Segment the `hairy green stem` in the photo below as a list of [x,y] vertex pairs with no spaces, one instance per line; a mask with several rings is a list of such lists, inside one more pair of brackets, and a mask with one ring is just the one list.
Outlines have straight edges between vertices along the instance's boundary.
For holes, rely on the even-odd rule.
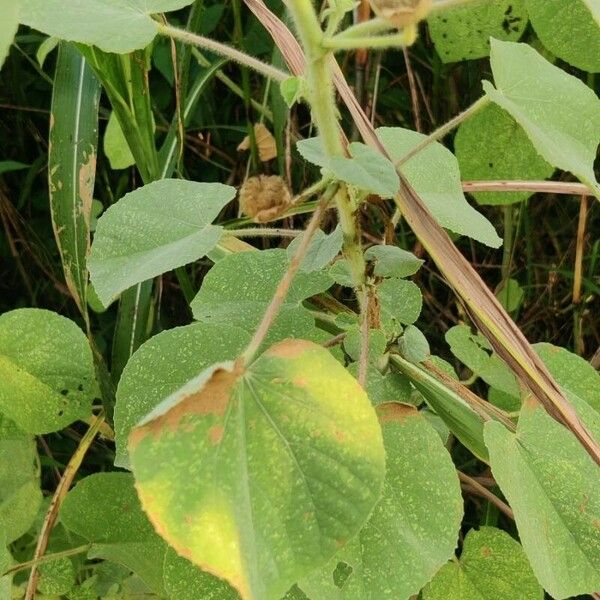
[[359,37],[363,37],[372,35],[395,29],[395,27],[389,20],[378,17],[350,26],[335,36],[337,39],[347,39]]
[[429,15],[435,14],[464,5],[475,2],[477,0],[439,0],[436,2],[434,2],[430,11]]
[[343,38],[338,36],[324,39],[323,47],[336,51],[364,48],[373,49],[380,49],[394,47],[404,47],[410,45],[414,42],[414,33],[404,30],[398,33],[382,36],[371,36]]

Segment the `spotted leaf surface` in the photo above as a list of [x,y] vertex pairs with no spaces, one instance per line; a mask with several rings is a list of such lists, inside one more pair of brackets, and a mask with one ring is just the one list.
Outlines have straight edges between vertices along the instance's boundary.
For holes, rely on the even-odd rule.
[[[525,403],[521,411],[516,434],[511,433],[498,422],[485,423],[485,444],[489,449],[492,472],[514,512],[520,539],[538,580],[553,598],[560,599],[594,592],[600,588],[600,470],[570,432],[547,415],[543,408]],[[593,435],[598,438],[600,428],[582,414]]]
[[130,456],[139,496],[156,529],[179,553],[198,566],[227,580],[245,598],[276,599],[285,593],[294,582],[323,563],[359,531],[380,496],[384,474],[384,451],[379,424],[367,397],[354,378],[325,349],[310,342],[288,340],[273,346],[242,373],[231,362],[213,366],[174,394],[138,425],[130,437]]
[[[439,436],[424,416],[412,407],[389,402],[378,407],[387,457],[387,468],[383,496],[358,536],[324,568],[298,583],[311,599],[377,600],[389,597],[398,600],[407,600],[419,591],[452,555],[456,546],[463,512],[463,504],[458,478],[451,459]],[[342,570],[350,571],[349,575],[341,581],[333,574]]]
[[448,563],[438,572],[433,580],[423,591],[423,600],[446,600],[450,598],[454,600],[540,600],[544,597],[543,589],[536,580],[526,556],[520,544],[504,531],[491,527],[482,527],[478,530],[470,530],[465,538],[460,559]]
[[92,354],[85,335],[72,321],[49,311],[38,309],[19,309],[0,315],[0,410],[25,431],[38,434],[60,430],[76,420],[90,416],[92,399],[97,393]]

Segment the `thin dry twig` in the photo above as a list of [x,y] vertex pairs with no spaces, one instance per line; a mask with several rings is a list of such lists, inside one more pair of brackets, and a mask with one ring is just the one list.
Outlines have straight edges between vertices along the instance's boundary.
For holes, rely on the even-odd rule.
[[489,490],[482,485],[476,480],[462,472],[457,470],[458,476],[460,481],[466,484],[466,488],[479,496],[484,498],[497,507],[502,512],[512,520],[514,521],[514,514],[511,508],[504,502]]

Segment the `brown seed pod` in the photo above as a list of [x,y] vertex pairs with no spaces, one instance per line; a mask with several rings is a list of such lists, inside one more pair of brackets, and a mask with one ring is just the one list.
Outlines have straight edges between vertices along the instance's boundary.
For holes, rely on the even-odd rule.
[[284,211],[291,204],[291,194],[284,181],[280,176],[273,176],[259,175],[247,179],[239,190],[239,201],[241,210],[243,214],[251,218],[256,222],[263,223],[271,220]]
[[377,16],[391,21],[396,27],[401,28],[417,23],[426,17],[431,8],[432,0],[369,0],[373,11]]

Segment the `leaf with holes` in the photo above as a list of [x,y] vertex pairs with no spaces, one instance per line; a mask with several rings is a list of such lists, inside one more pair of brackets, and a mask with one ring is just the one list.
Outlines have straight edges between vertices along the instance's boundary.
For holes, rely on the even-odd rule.
[[[494,248],[499,247],[502,242],[491,223],[480,213],[469,205],[462,190],[460,171],[456,158],[448,149],[436,142],[429,145],[401,166],[401,171],[422,199],[440,225],[456,233],[468,236]],[[406,129],[384,127],[377,129],[377,135],[394,161],[398,161],[425,139],[425,135]]]
[[20,18],[22,23],[54,37],[98,47],[106,52],[125,54],[146,47],[158,33],[158,23],[152,19],[151,14],[176,10],[191,4],[192,0],[28,0],[22,3]]
[[563,60],[580,69],[596,73],[600,71],[600,3],[596,0],[527,0],[527,7],[530,18],[536,33],[546,48]]
[[423,600],[501,600],[543,600],[544,591],[537,581],[525,554],[519,543],[503,531],[492,527],[482,527],[478,530],[470,530],[465,538],[460,559],[450,562],[440,569],[433,580],[423,591]]
[[354,378],[325,349],[310,342],[289,340],[276,344],[245,370],[228,363],[213,366],[185,385],[145,418],[130,435],[130,457],[141,502],[157,529],[178,552],[202,568],[227,580],[244,598],[277,599],[296,581],[326,561],[360,530],[380,496],[385,469],[383,445],[378,421],[367,397]]
[[593,167],[600,138],[600,101],[592,89],[576,78],[550,63],[528,45],[492,40],[491,64],[496,88],[488,81],[483,82],[484,90],[491,100],[509,113],[523,128],[538,152],[552,165],[574,174],[600,198],[600,186],[596,180]]
[[[541,406],[524,402],[515,435],[495,421],[485,424],[485,442],[489,450],[492,472],[513,510],[521,541],[537,578],[549,594],[558,600],[572,596],[591,593],[600,590],[600,479],[598,467],[569,431],[550,417]],[[597,440],[600,436],[600,428],[580,413]]]
[[[439,436],[423,415],[412,407],[389,402],[378,407],[387,457],[387,470],[383,495],[370,518],[357,537],[324,567],[299,582],[299,587],[312,598],[355,600],[378,600],[385,597],[407,600],[419,591],[454,553],[463,512],[463,503],[458,478],[452,461]],[[333,573],[340,570],[340,564],[352,572],[336,585]]]
[[[459,163],[462,178],[466,180],[527,180],[546,179],[553,174],[554,168],[543,159],[518,123],[504,110],[493,104],[484,108],[461,124],[454,140],[456,157]],[[474,192],[473,197],[481,204],[502,205],[520,202],[530,197],[533,192]]]
[[429,31],[439,55],[444,63],[481,58],[490,54],[490,36],[499,39],[516,41],[520,38],[528,24],[528,18],[524,0],[472,0],[464,5],[449,9],[432,16],[428,19]]
[[222,209],[235,196],[235,188],[218,183],[201,183],[182,180],[166,179],[151,183],[127,194],[104,213],[98,220],[88,266],[97,296],[106,307],[122,292],[133,285],[194,261],[203,256],[217,244],[221,236],[222,228],[211,224]]
[[25,431],[38,434],[60,430],[78,419],[85,419],[91,415],[91,401],[98,393],[91,350],[84,334],[72,321],[49,311],[38,309],[19,309],[0,315],[0,411],[16,422],[19,427]]

